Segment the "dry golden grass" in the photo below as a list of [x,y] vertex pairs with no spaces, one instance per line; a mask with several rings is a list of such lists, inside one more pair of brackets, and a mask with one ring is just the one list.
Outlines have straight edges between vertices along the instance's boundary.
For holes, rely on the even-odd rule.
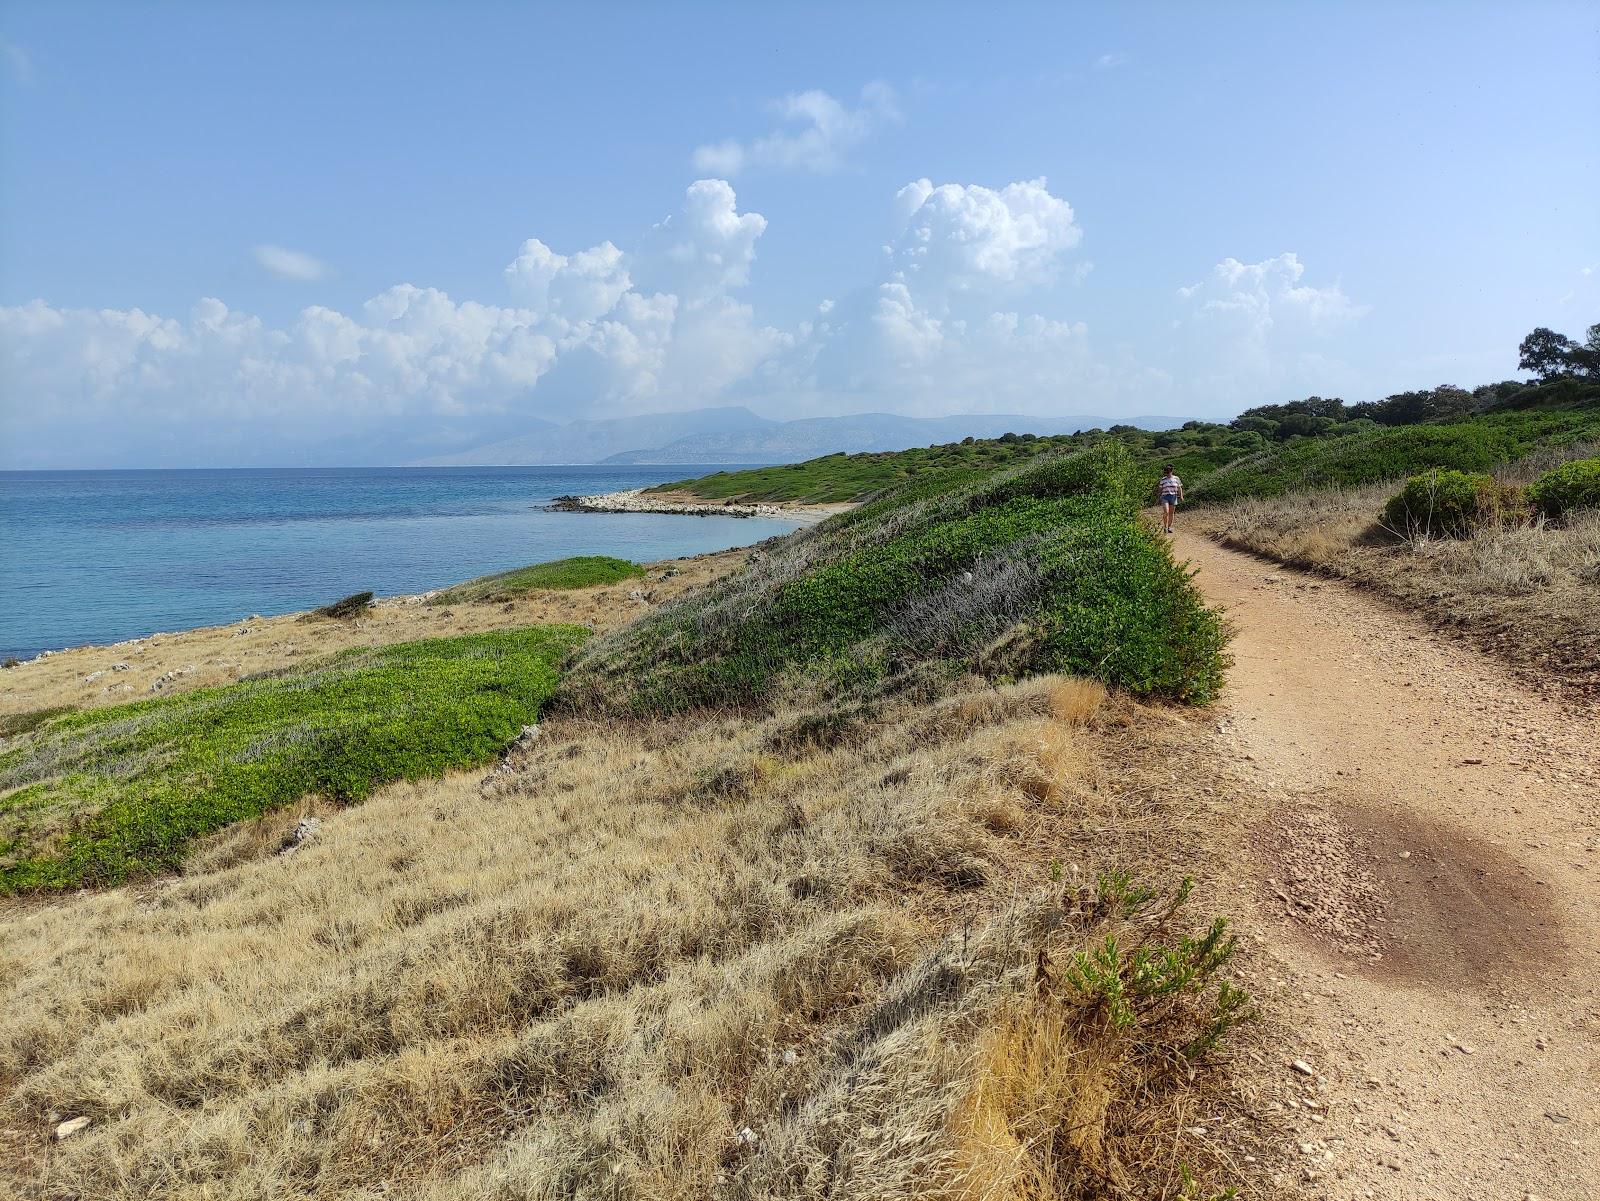
[[[1399,487],[1399,481],[1351,489],[1339,489],[1244,501],[1195,511],[1185,521],[1222,543],[1294,566],[1325,573],[1365,585],[1446,625],[1461,628],[1540,683],[1559,684],[1582,694],[1600,691],[1600,617],[1596,616],[1595,595],[1600,582],[1600,511],[1576,511],[1560,524],[1508,522],[1480,529],[1469,538],[1401,538],[1379,526],[1384,503]],[[1514,463],[1496,475],[1505,483],[1525,483],[1562,459],[1594,453],[1590,443]]]
[[602,632],[631,620],[644,606],[629,598],[633,591],[648,591],[657,604],[727,573],[747,562],[749,549],[738,549],[648,565],[648,578],[576,590],[533,592],[507,602],[438,606],[420,603],[421,597],[388,597],[354,620],[308,618],[306,614],[290,614],[177,633],[163,633],[107,647],[78,647],[0,671],[0,716],[62,706],[86,708],[148,698],[156,681],[178,672],[160,687],[163,694],[230,683],[243,677],[357,647],[373,647],[414,640],[544,624],[577,623]]
[[[490,774],[393,787],[356,809],[322,810],[318,834],[289,854],[274,853],[296,812],[233,829],[197,852],[184,876],[155,885],[0,909],[0,1126],[11,1131],[10,1185],[21,1197],[132,1198],[649,1198],[1178,1197],[1181,1160],[1217,1184],[1221,1161],[1187,1135],[1183,1098],[1213,1085],[1214,1068],[1193,1083],[1152,1029],[1112,1030],[1094,1005],[1034,973],[1128,920],[1082,909],[1086,883],[1111,867],[1169,880],[1201,818],[1172,808],[1157,789],[1119,792],[1102,749],[1133,717],[1098,686],[1049,678],[998,689],[977,682],[938,703],[903,702],[821,746],[792,738],[793,720],[547,725],[531,746]],[[52,1145],[49,1121],[85,1114],[89,1131]]]

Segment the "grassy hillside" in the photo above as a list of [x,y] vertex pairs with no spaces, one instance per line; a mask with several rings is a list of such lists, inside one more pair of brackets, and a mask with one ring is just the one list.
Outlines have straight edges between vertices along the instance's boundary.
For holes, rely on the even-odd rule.
[[646,572],[636,563],[608,556],[578,556],[540,563],[510,571],[478,578],[436,593],[430,602],[437,605],[503,602],[535,591],[589,588],[644,577]]
[[885,489],[954,472],[986,473],[1040,456],[1116,443],[1131,456],[1136,491],[1153,491],[1161,466],[1171,462],[1185,480],[1190,499],[1212,502],[1392,479],[1432,467],[1480,471],[1521,457],[1540,447],[1600,436],[1600,383],[1566,377],[1536,385],[1509,381],[1468,392],[1450,387],[1398,395],[1358,406],[1321,398],[1251,409],[1229,423],[1188,422],[1180,429],[1151,431],[1125,426],[1050,437],[1016,435],[893,452],[827,456],[801,463],[727,472],[662,485],[655,491],[684,491],[712,499],[830,503],[860,500]]
[[[0,910],[0,1096],[11,1127],[42,1134],[0,1165],[0,1192],[99,1201],[316,1197],[322,1200],[588,1197],[619,1201],[909,1201],[930,1196],[1178,1201],[1255,1188],[1269,1152],[1243,1139],[1250,1113],[1229,1081],[1229,1035],[1247,1013],[1227,929],[1207,916],[1217,894],[1189,896],[1180,865],[1228,823],[1230,808],[1174,780],[1151,717],[1085,682],[1049,677],[998,688],[971,680],[932,704],[901,698],[822,745],[789,736],[827,711],[787,711],[771,717],[554,722],[505,772],[402,785],[332,815],[299,851],[190,874],[157,891],[95,893],[27,914]],[[87,1132],[49,1146],[50,1114],[92,1118]]]
[[587,634],[581,627],[555,626],[421,641],[346,653],[313,665],[221,687],[88,711],[56,713],[8,740],[0,752],[0,892],[107,884],[177,866],[193,839],[313,793],[337,802],[361,799],[382,782],[426,776],[487,761],[534,716],[554,687],[558,662]]
[[1433,468],[1483,472],[1526,456],[1541,447],[1566,445],[1600,436],[1600,395],[1566,408],[1494,411],[1458,420],[1304,438],[1233,462],[1199,480],[1188,493],[1191,500],[1209,504],[1333,487],[1358,486],[1407,476]]
[[1215,424],[1191,423],[1180,430],[1152,432],[1129,426],[1057,436],[1014,435],[891,452],[830,455],[800,463],[713,474],[658,486],[654,492],[687,491],[704,498],[759,502],[836,503],[854,501],[894,486],[957,472],[982,474],[1021,464],[1040,455],[1080,450],[1111,443],[1126,448],[1138,472],[1147,474],[1172,461],[1186,478],[1195,477],[1266,444],[1258,434]]
[[845,696],[905,685],[910,679],[975,671],[1006,675],[1065,670],[1094,677],[1136,693],[1204,701],[1221,681],[1223,637],[1218,617],[1206,609],[1159,539],[1137,521],[1131,459],[1123,448],[1111,442],[1092,450],[1033,457],[1016,466],[948,470],[888,491],[872,502],[777,544],[768,558],[740,575],[667,606],[589,647],[559,689],[558,704],[568,712],[660,713],[723,706],[765,707],[793,693]]
[[962,470],[982,471],[1012,465],[1048,450],[1071,449],[1071,437],[1036,437],[1031,435],[1010,440],[980,440],[892,452],[846,454],[842,452],[808,461],[733,472],[719,472],[699,478],[660,485],[648,491],[663,492],[685,489],[707,499],[732,499],[740,501],[789,501],[820,504],[852,501],[881,490],[927,476]]

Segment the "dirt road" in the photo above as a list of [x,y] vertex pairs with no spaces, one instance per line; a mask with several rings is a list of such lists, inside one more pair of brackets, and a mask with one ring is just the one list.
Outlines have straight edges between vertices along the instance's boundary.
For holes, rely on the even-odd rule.
[[[1216,740],[1252,816],[1239,859],[1244,900],[1298,1037],[1280,1065],[1280,1104],[1298,1132],[1300,1162],[1282,1183],[1318,1198],[1600,1199],[1600,763],[1595,714],[1569,710],[1524,689],[1501,667],[1367,594],[1179,535],[1175,552],[1199,569],[1197,583],[1235,622],[1235,663],[1218,715]],[[1288,1065],[1301,1058],[1310,1077]]]

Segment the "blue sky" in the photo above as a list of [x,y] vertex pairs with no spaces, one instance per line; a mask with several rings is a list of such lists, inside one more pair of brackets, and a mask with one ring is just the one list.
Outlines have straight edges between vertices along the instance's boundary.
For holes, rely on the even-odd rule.
[[1570,5],[897,5],[88,4],[9,1],[0,14],[0,466],[305,462],[331,451],[378,463],[443,453],[515,431],[519,421],[743,404],[773,416],[869,410],[1215,415],[1315,392],[1359,400],[1444,381],[1467,385],[1515,375],[1517,340],[1539,323],[1575,334],[1600,317],[1600,6]]

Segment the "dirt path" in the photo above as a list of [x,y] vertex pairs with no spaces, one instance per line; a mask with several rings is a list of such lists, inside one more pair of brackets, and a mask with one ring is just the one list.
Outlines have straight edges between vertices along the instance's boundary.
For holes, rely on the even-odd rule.
[[1520,686],[1499,666],[1362,592],[1282,569],[1192,536],[1178,536],[1176,553],[1199,569],[1197,582],[1237,626],[1230,684],[1218,709],[1217,744],[1258,817],[1241,849],[1242,891],[1276,976],[1267,982],[1302,1038],[1290,1051],[1313,1070],[1310,1078],[1277,1063],[1279,1102],[1299,1134],[1300,1165],[1282,1182],[1318,1198],[1600,1199],[1600,770],[1595,714],[1566,710]]

